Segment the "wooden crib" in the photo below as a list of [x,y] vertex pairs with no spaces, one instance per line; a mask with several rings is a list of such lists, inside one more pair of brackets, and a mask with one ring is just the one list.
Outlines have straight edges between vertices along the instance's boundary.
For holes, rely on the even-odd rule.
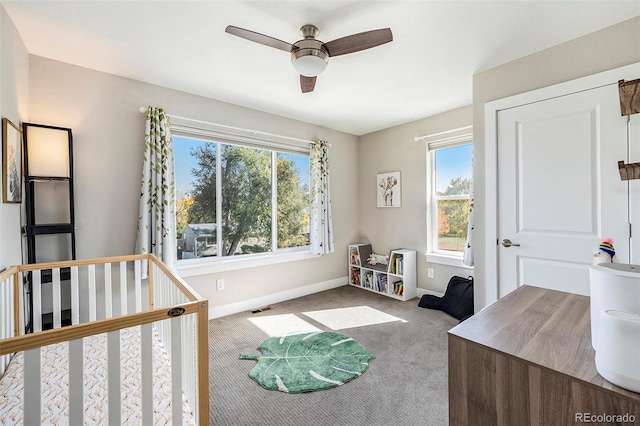
[[[0,424],[171,424],[175,425],[190,424],[204,425],[209,423],[208,365],[208,304],[154,255],[132,255],[118,257],[13,266],[0,273]],[[52,306],[52,325],[43,327],[43,307]]]

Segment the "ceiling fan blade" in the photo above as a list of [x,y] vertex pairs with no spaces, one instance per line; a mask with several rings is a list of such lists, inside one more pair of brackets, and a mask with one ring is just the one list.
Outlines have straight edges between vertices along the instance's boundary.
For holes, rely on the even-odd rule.
[[381,45],[393,41],[393,36],[391,30],[388,28],[383,29],[373,30],[352,35],[341,38],[325,43],[325,46],[329,53],[329,56],[332,57],[351,53],[367,49]]
[[290,52],[293,47],[292,44],[283,41],[263,34],[230,25],[226,27],[225,32],[251,41],[265,45],[271,47]]
[[316,82],[317,77],[316,76],[312,77],[308,77],[306,76],[300,75],[300,81],[301,89],[302,93],[306,93],[311,92],[314,90]]

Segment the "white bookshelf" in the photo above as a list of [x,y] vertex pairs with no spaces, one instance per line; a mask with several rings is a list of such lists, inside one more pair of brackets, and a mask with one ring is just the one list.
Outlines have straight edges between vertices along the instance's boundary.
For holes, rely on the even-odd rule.
[[379,263],[371,266],[367,261],[372,252],[371,244],[350,244],[348,252],[349,278],[349,285],[370,291],[403,301],[411,299],[416,297],[416,251],[406,249],[396,249],[390,251],[388,260],[382,255],[377,256]]

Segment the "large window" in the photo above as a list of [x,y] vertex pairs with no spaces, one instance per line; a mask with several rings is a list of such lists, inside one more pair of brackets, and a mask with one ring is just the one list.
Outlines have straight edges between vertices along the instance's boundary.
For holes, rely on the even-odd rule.
[[175,165],[178,259],[248,255],[258,253],[275,252],[309,245],[309,153],[285,152],[277,150],[182,136],[173,134]]
[[428,218],[429,250],[431,254],[441,255],[461,258],[465,247],[468,229],[470,193],[472,174],[472,145],[470,141],[465,143],[445,144],[437,144],[429,147],[429,211]]

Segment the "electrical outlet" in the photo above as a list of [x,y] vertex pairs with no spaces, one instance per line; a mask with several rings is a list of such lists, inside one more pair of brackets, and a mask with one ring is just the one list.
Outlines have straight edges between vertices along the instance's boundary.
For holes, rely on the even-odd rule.
[[428,278],[434,278],[434,269],[432,268],[428,268]]
[[224,290],[224,279],[217,279],[216,283],[217,285],[217,291]]

